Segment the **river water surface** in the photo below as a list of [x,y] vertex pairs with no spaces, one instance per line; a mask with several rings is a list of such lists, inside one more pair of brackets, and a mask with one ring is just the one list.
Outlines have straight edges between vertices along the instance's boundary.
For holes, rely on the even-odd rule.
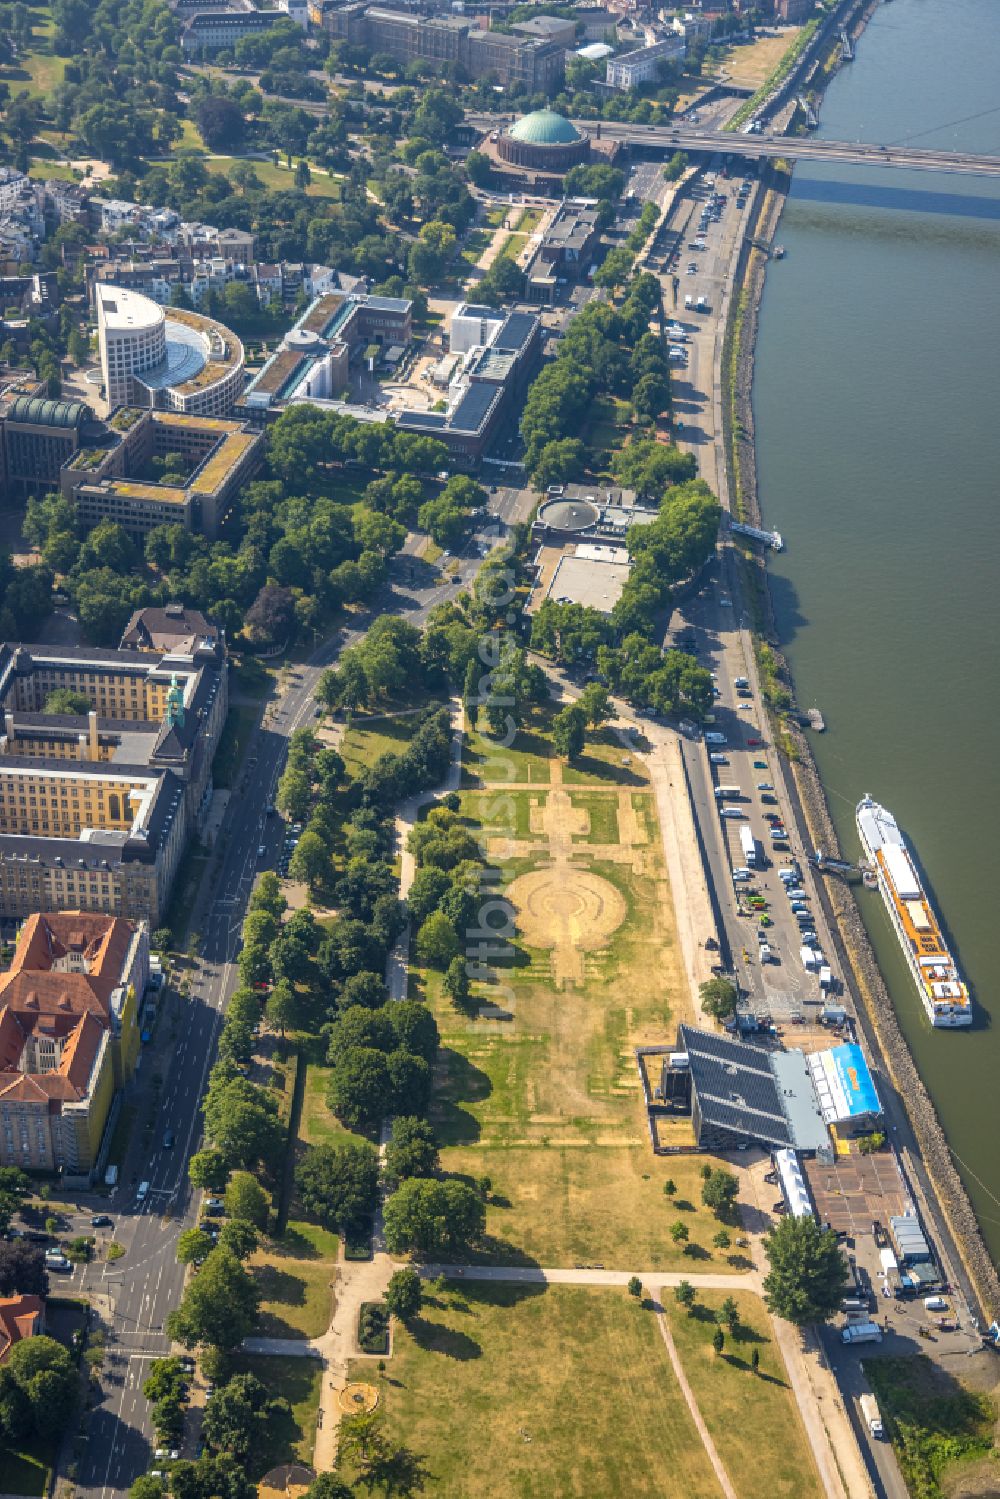
[[[761,502],[765,521],[783,531],[788,549],[771,568],[776,615],[801,704],[821,706],[829,731],[812,742],[844,847],[858,853],[853,807],[866,790],[890,807],[914,847],[976,1002],[976,1024],[967,1033],[930,1030],[878,896],[860,891],[861,906],[906,1036],[938,1109],[995,1260],[1000,1252],[1000,666],[1000,180],[887,169],[805,164],[797,168],[778,235],[788,256],[768,269],[757,350],[754,392]],[[851,62],[835,77],[821,109],[821,136],[1000,153],[1000,6],[996,0],[891,0],[876,11]]]

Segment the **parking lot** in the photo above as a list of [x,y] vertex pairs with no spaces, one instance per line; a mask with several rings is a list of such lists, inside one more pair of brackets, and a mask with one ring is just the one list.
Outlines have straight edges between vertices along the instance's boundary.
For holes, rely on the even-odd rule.
[[811,1159],[803,1160],[803,1166],[820,1221],[858,1241],[866,1234],[874,1248],[871,1225],[876,1219],[886,1226],[891,1217],[903,1214],[907,1210],[908,1198],[894,1155],[879,1153],[867,1156],[860,1155],[840,1156],[830,1165]]

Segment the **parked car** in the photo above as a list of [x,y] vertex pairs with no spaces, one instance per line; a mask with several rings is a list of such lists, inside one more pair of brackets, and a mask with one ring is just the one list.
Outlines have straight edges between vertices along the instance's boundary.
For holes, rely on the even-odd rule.
[[97,1214],[91,1218],[90,1222],[92,1228],[113,1227],[113,1220],[108,1214]]

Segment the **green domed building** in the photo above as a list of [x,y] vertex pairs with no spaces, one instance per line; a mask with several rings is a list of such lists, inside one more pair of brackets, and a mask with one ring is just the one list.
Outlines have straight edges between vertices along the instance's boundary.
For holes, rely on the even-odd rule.
[[570,120],[547,107],[524,116],[498,138],[497,153],[500,160],[509,165],[551,173],[563,173],[573,166],[588,159],[590,152],[590,138],[576,128]]

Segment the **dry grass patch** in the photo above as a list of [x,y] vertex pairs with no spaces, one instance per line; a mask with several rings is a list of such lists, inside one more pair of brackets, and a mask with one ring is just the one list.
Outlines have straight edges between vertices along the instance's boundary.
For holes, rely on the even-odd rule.
[[[718,1499],[716,1482],[674,1377],[653,1315],[620,1290],[469,1285],[430,1295],[411,1329],[397,1328],[388,1377],[381,1383],[380,1401],[389,1433],[424,1458],[431,1476],[427,1488],[438,1499],[460,1499],[489,1494],[492,1499],[607,1499]],[[370,1378],[371,1364],[353,1368],[352,1378]]]
[[[487,1211],[488,1244],[483,1258],[538,1264],[549,1268],[600,1264],[610,1269],[636,1270],[728,1271],[732,1268],[725,1254],[711,1246],[720,1223],[700,1202],[702,1156],[685,1156],[669,1160],[652,1156],[646,1140],[629,1147],[596,1140],[592,1145],[517,1147],[465,1147],[443,1151],[444,1170],[491,1178],[492,1192]],[[689,1229],[688,1253],[671,1239],[670,1229],[679,1220]],[[664,1192],[665,1182],[672,1180],[677,1190],[671,1197]]]
[[[781,1353],[772,1340],[770,1320],[760,1299],[748,1291],[735,1294],[741,1325],[733,1335],[726,1329],[723,1355],[716,1355],[712,1346],[716,1312],[725,1298],[722,1292],[699,1291],[691,1314],[678,1304],[671,1290],[664,1290],[663,1301],[678,1352],[701,1413],[740,1499],[820,1499],[821,1487]],[[756,1348],[760,1359],[759,1374],[751,1372],[752,1349]]]
[[728,72],[732,81],[740,85],[756,89],[769,77],[798,37],[800,27],[785,28],[779,35],[760,37],[751,44],[730,47],[724,55],[720,65]]
[[588,733],[584,751],[577,759],[564,767],[563,780],[567,786],[616,785],[641,789],[649,787],[649,778],[643,763],[631,750],[624,746],[612,730],[603,729]]
[[[700,1161],[688,1157],[667,1165],[653,1156],[634,1051],[638,1044],[672,1040],[677,998],[686,986],[655,812],[650,795],[617,779],[632,774],[615,743],[600,743],[603,789],[562,783],[565,766],[525,749],[523,738],[514,745],[516,791],[499,781],[463,796],[463,813],[491,850],[503,888],[515,903],[518,930],[512,942],[472,956],[482,964],[467,1011],[458,1009],[442,995],[439,975],[414,970],[410,994],[427,999],[442,1032],[431,1113],[449,1172],[491,1177],[496,1196],[489,1210],[490,1253],[553,1265],[597,1262],[635,1268],[697,1266],[698,1258],[682,1256],[668,1234],[678,1214],[663,1195],[663,1182],[673,1175],[680,1198],[701,1201],[695,1180]],[[698,1205],[688,1219],[691,1238],[707,1255],[715,1225]],[[516,857],[505,858],[497,846],[496,803],[507,804],[507,836],[516,840]],[[512,1018],[502,1020],[482,1011],[491,1004]],[[712,1268],[729,1268],[716,1252]]]

